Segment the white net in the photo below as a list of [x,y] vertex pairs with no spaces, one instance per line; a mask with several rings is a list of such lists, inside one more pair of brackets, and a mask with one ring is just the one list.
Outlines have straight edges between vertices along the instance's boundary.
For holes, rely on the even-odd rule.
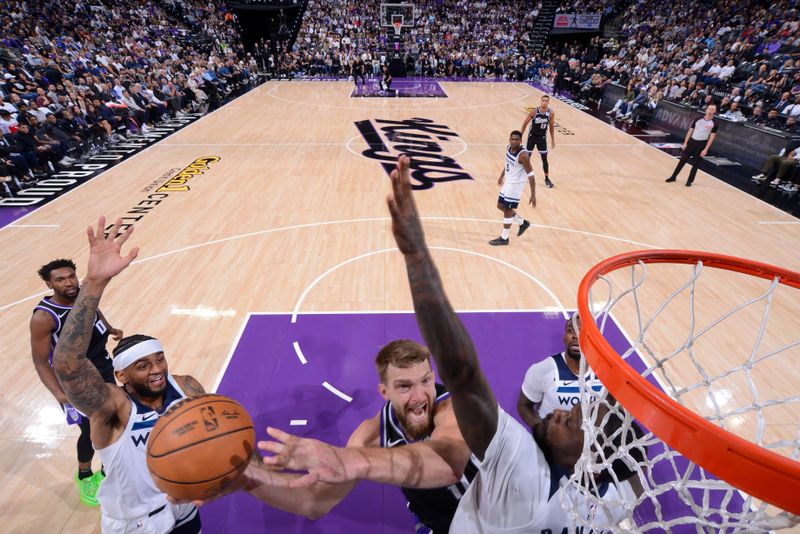
[[[779,283],[708,267],[699,262],[691,265],[637,263],[601,276],[590,290],[588,304],[594,317],[581,317],[584,324],[591,319],[624,361],[675,401],[719,427],[794,461],[800,456],[800,398],[797,379],[800,368],[800,291]],[[738,490],[680,454],[639,423],[604,389],[598,394],[584,385],[584,370],[580,373],[584,438],[583,453],[568,482],[562,503],[578,524],[596,531],[670,532],[764,532],[797,524],[800,519]],[[690,435],[665,437],[673,444],[692,439]]]

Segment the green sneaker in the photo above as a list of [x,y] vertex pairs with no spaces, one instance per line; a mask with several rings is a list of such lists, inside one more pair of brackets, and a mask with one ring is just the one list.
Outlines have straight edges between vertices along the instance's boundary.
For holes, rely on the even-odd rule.
[[97,473],[96,473],[89,477],[82,479],[78,479],[78,474],[76,471],[75,480],[79,493],[81,502],[90,507],[94,507],[98,506],[98,502],[96,498],[96,493],[98,489],[99,483],[96,477]]
[[100,483],[104,480],[105,476],[101,470],[100,471],[96,471],[92,476],[95,480],[99,490],[99,487]]

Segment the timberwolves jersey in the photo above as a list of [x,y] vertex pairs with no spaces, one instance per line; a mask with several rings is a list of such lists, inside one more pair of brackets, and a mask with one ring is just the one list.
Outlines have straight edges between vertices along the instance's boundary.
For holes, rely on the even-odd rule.
[[511,152],[511,148],[510,144],[507,148],[505,163],[504,179],[506,184],[522,184],[527,183],[528,179],[524,166],[519,161],[520,155],[527,152],[524,147],[520,147],[520,150],[516,153]]
[[[107,371],[113,377],[113,368],[112,361],[106,350],[106,343],[109,335],[107,326],[99,317],[99,313],[96,311],[94,319],[94,326],[86,356],[103,373],[105,379]],[[52,316],[55,322],[55,328],[51,333],[51,345],[50,362],[52,366],[53,351],[55,347],[68,315],[72,308],[71,306],[62,306],[51,301],[49,297],[45,297],[35,306],[34,311],[43,310]]]
[[[166,495],[157,489],[149,473],[146,460],[147,441],[154,426],[160,416],[173,404],[186,396],[172,375],[168,374],[162,410],[156,411],[138,402],[129,395],[131,403],[129,420],[123,432],[117,441],[98,451],[107,476],[102,482],[97,494],[103,517],[119,521],[133,520],[158,514],[167,504]],[[175,519],[170,516],[164,518],[170,526],[165,532],[172,528]]]
[[[531,366],[526,373],[522,387],[523,394],[532,402],[540,404],[539,411],[539,416],[543,418],[555,409],[570,410],[576,404],[580,402],[580,394],[579,379],[569,368],[566,362],[566,353],[559,353]],[[603,386],[591,371],[585,375],[586,384],[594,391],[599,392]]]
[[500,532],[519,534],[589,534],[594,531],[588,528],[577,527],[561,504],[562,493],[566,491],[566,499],[577,500],[574,509],[587,518],[595,518],[607,523],[619,522],[625,515],[624,507],[612,505],[633,496],[628,483],[621,483],[619,490],[615,485],[604,484],[599,488],[602,499],[608,503],[610,510],[600,510],[591,506],[574,491],[562,488],[560,484],[566,473],[562,468],[549,462],[528,429],[498,407],[498,427],[480,465],[480,470],[461,501],[452,523],[452,533],[493,534]]
[[[408,501],[408,508],[424,525],[431,529],[434,534],[445,533],[449,532],[451,522],[457,508],[460,499],[465,492],[478,470],[475,458],[471,457],[466,466],[461,481],[447,487],[427,489],[400,488]],[[391,448],[408,444],[414,442],[406,437],[390,403],[388,401],[382,409],[380,422],[381,426],[380,443],[381,447]],[[436,383],[436,393],[435,406],[445,399],[449,398],[449,394],[443,385]],[[416,531],[420,529],[418,524]]]
[[530,136],[541,137],[545,136],[547,132],[551,118],[551,111],[549,107],[545,112],[541,111],[540,107],[536,107],[536,113],[532,121],[531,128],[529,134]]

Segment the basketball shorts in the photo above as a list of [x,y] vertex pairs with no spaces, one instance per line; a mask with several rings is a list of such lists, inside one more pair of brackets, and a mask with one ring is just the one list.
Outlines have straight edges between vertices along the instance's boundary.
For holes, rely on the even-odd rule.
[[196,507],[191,504],[185,504],[175,505],[169,503],[142,517],[122,520],[109,517],[104,514],[101,519],[101,526],[103,534],[166,534],[170,533],[183,534],[196,534],[201,531],[199,514]]
[[537,136],[529,135],[527,142],[526,149],[531,152],[535,146],[540,153],[544,154],[548,152],[547,144],[547,140],[545,136]]
[[507,209],[512,209],[518,207],[522,195],[525,187],[525,183],[513,183],[505,182],[502,187],[497,201]]

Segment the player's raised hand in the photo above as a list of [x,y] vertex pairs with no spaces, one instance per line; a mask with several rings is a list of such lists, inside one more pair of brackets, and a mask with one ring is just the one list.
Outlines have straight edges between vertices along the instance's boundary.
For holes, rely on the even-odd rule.
[[133,227],[129,226],[122,234],[118,236],[122,223],[122,219],[117,219],[114,226],[106,237],[105,232],[105,217],[101,216],[98,221],[96,230],[90,226],[86,229],[90,248],[90,254],[87,271],[87,279],[102,281],[108,281],[127,267],[137,256],[139,251],[138,247],[134,247],[125,257],[121,256],[121,248],[133,232]]
[[308,474],[296,479],[291,483],[289,487],[307,487],[318,481],[329,483],[341,483],[354,479],[352,469],[348,469],[348,463],[346,450],[332,446],[319,440],[294,436],[275,428],[269,427],[266,432],[276,441],[260,441],[257,446],[263,451],[270,452],[274,456],[264,456],[263,461],[266,466],[278,467],[294,471],[307,471]]
[[406,256],[418,254],[426,248],[425,240],[418,212],[413,196],[409,173],[410,158],[402,154],[398,159],[395,170],[390,175],[392,186],[392,194],[387,197],[387,203],[392,219],[392,230],[399,249]]

